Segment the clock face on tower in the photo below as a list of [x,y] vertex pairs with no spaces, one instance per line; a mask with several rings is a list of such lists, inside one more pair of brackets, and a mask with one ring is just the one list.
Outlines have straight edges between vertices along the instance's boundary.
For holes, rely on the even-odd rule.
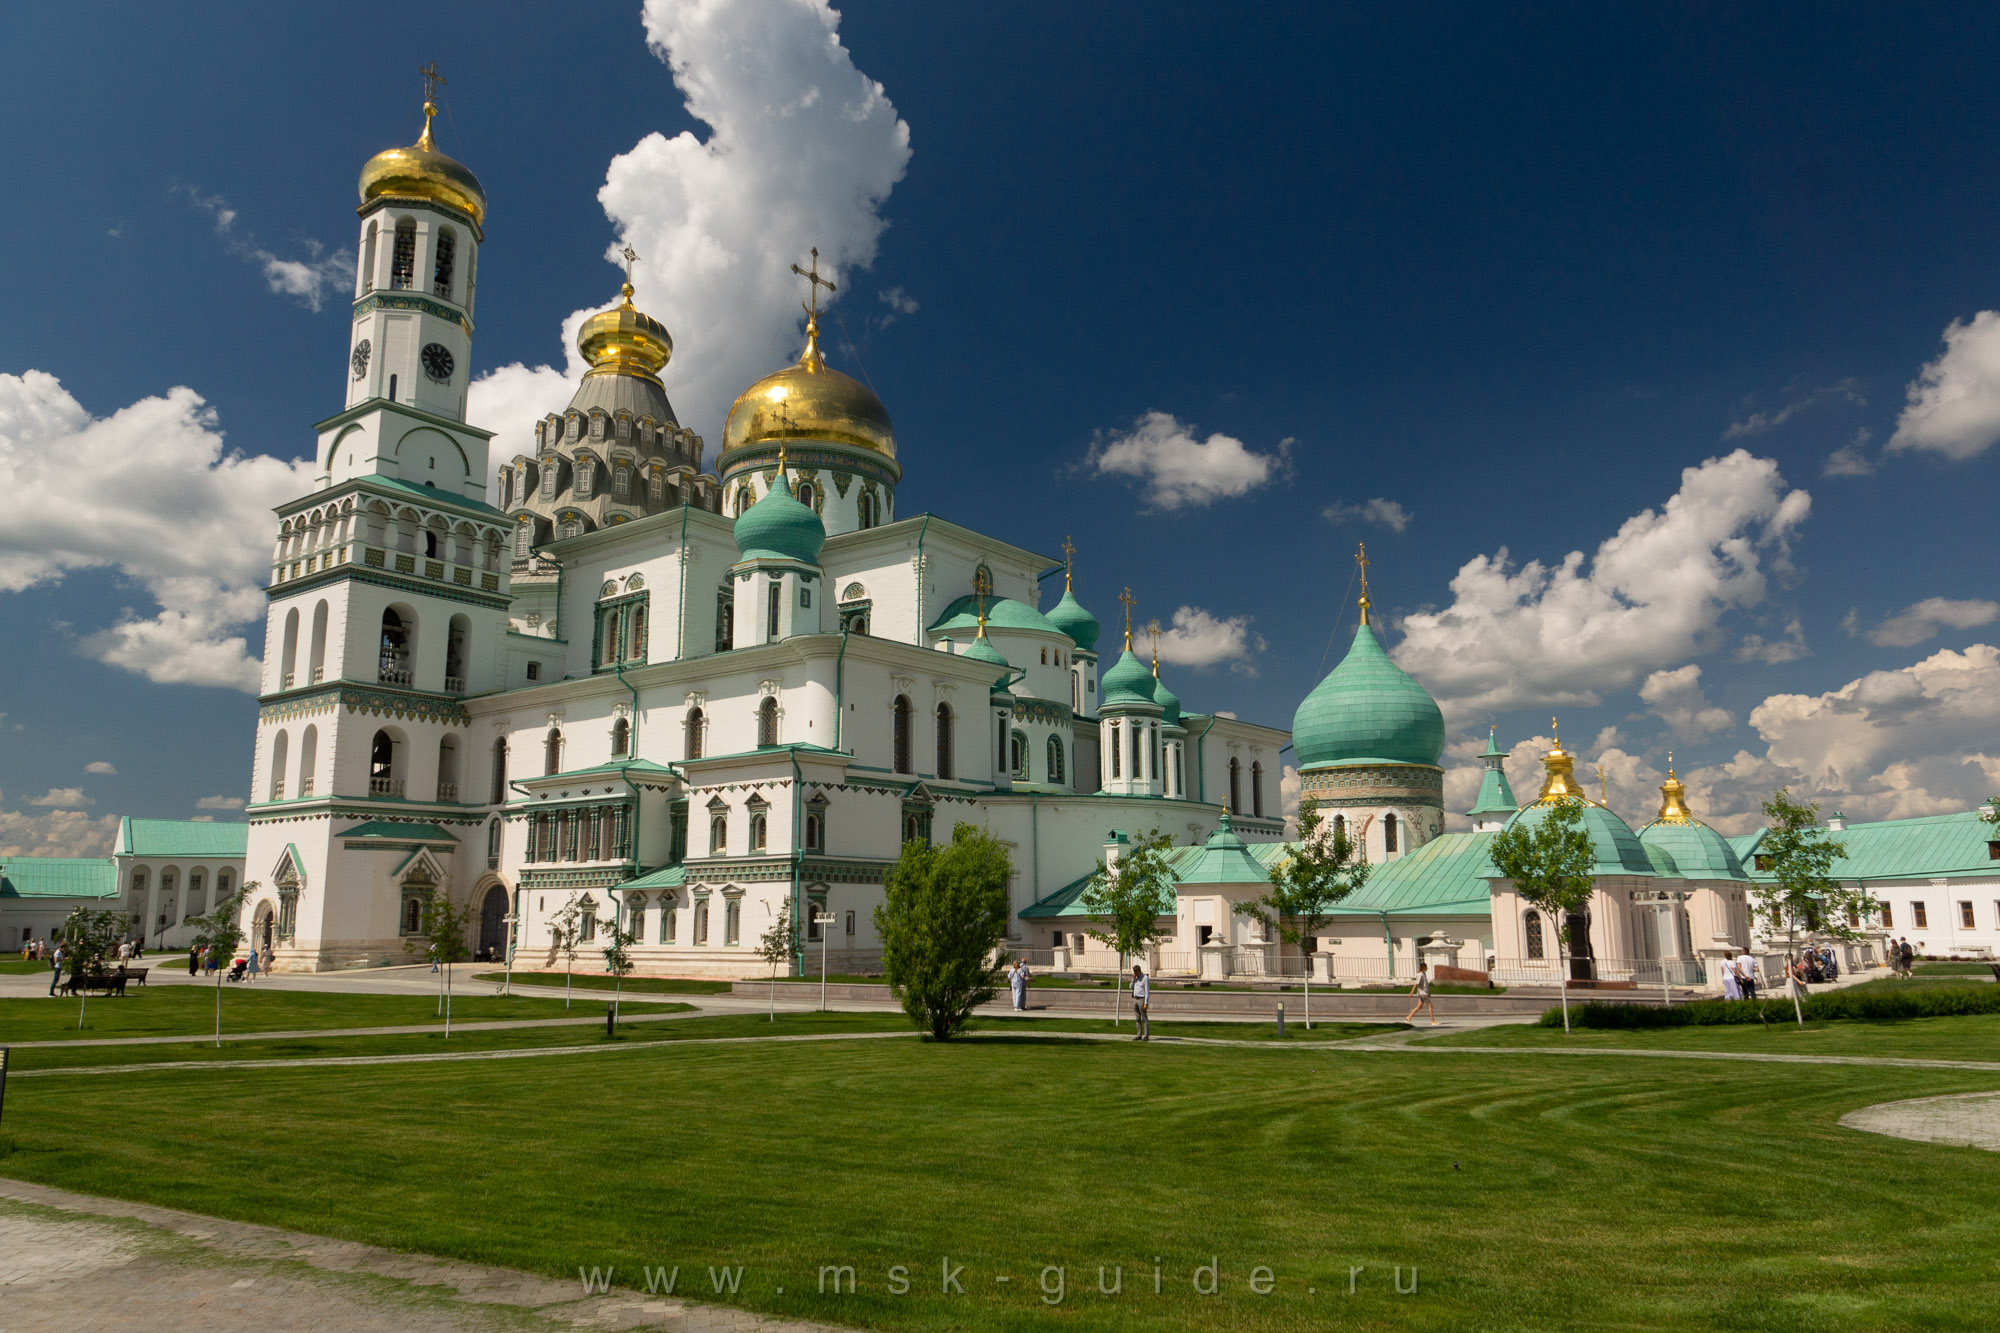
[[420,361],[425,372],[431,379],[441,382],[449,381],[454,371],[454,359],[447,348],[437,343],[425,344],[420,353]]
[[361,379],[366,373],[371,353],[371,346],[369,340],[363,339],[354,348],[351,359],[354,379]]

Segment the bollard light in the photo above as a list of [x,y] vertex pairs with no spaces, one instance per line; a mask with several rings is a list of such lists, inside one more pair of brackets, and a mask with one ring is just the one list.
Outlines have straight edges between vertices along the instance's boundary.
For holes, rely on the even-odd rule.
[[1276,1027],[1277,1035],[1281,1040],[1285,1034],[1285,1011],[1284,1006],[1282,1002],[1277,1005],[1276,1014]]

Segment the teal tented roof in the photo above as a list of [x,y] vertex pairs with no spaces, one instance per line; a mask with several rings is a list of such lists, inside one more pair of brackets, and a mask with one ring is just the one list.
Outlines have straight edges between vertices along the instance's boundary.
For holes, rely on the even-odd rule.
[[64,858],[0,857],[0,898],[111,898],[117,896],[117,873],[114,861],[108,858]]
[[[1845,843],[1846,855],[1832,866],[1831,873],[1836,879],[1869,881],[1918,877],[1991,876],[2000,873],[2000,859],[1995,858],[1989,844],[2000,839],[2000,833],[1976,811],[1856,824],[1828,836]],[[1771,874],[1754,869],[1754,855],[1763,835],[1763,831],[1730,840],[1751,880],[1770,881]]]
[[184,821],[128,818],[121,819],[115,854],[148,857],[196,857],[238,859],[246,856],[248,824],[241,822]]
[[1257,859],[1230,826],[1229,817],[1225,814],[1221,827],[1198,849],[1190,857],[1178,858],[1174,867],[1180,883],[1194,885],[1231,884],[1270,884],[1271,877],[1266,865]]
[[434,823],[403,823],[391,821],[369,821],[336,835],[345,840],[372,840],[387,843],[435,843],[456,845],[458,838]]
[[686,880],[686,868],[683,863],[660,868],[616,886],[620,890],[648,890],[684,887]]

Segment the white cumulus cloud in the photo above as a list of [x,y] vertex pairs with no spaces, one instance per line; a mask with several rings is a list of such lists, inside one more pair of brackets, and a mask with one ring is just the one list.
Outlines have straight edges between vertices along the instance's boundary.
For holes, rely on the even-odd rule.
[[1699,740],[1735,725],[1735,715],[1710,703],[1701,686],[1702,667],[1691,663],[1678,668],[1653,672],[1641,685],[1639,694],[1650,710],[1681,740]]
[[1832,452],[1822,464],[1822,475],[1828,477],[1851,477],[1871,475],[1875,470],[1875,464],[1868,454],[1867,447],[1873,434],[1867,427],[1859,427],[1850,442]]
[[1097,474],[1127,477],[1142,484],[1145,502],[1162,511],[1204,506],[1219,500],[1240,497],[1271,482],[1287,470],[1292,439],[1281,440],[1272,453],[1257,453],[1235,437],[1213,432],[1202,440],[1195,428],[1160,410],[1144,413],[1127,432],[1098,433],[1082,465]]
[[1907,400],[1885,451],[1923,451],[1958,461],[1982,454],[2000,438],[2000,311],[1981,311],[1969,321],[1955,321],[1944,331],[1944,352],[1924,366],[1907,389]]
[[108,761],[94,761],[87,764],[84,769],[85,774],[106,775],[115,775],[117,771],[115,765]]
[[1364,502],[1335,502],[1322,509],[1322,517],[1335,524],[1358,522],[1379,525],[1401,534],[1413,520],[1414,513],[1398,502],[1377,496]]
[[1256,675],[1255,658],[1266,649],[1266,641],[1252,629],[1250,616],[1218,617],[1203,608],[1183,606],[1174,611],[1171,626],[1161,632],[1158,652],[1163,663],[1201,668],[1225,665],[1247,675]]
[[52,788],[42,796],[30,798],[27,803],[32,806],[45,807],[76,808],[95,803],[77,787],[67,788]]
[[[754,380],[796,359],[802,344],[802,282],[789,271],[817,246],[820,268],[846,291],[849,274],[872,265],[883,227],[882,207],[910,160],[909,132],[880,84],[860,71],[838,37],[839,14],[824,0],[647,0],[643,17],[648,43],[670,70],[688,114],[708,127],[706,135],[650,133],[611,163],[598,199],[619,233],[606,258],[627,242],[643,257],[633,273],[637,304],[669,326],[676,352],[663,378],[681,421],[715,443],[729,403]],[[498,368],[471,384],[468,416],[497,433],[492,457],[504,462],[528,444],[530,422],[565,405],[583,369],[574,350],[575,329],[602,304],[574,312],[562,325],[563,368],[516,364]],[[838,308],[823,323],[822,347],[836,366],[860,377],[863,367],[846,364]],[[608,270],[604,303],[616,293]]]
[[236,227],[239,214],[219,195],[205,196],[193,187],[181,186],[176,189],[187,197],[192,207],[210,216],[216,236],[230,253],[259,267],[272,293],[287,296],[318,314],[330,294],[345,291],[354,279],[356,258],[351,250],[327,250],[320,242],[306,237],[299,242],[303,258],[286,258],[267,249],[254,237]]
[[118,827],[118,817],[114,815],[93,816],[74,809],[56,809],[45,814],[31,815],[9,810],[0,810],[0,858],[28,856],[47,857],[102,857],[110,854]]
[[1969,629],[1987,625],[2000,618],[2000,602],[1982,599],[1952,599],[1932,596],[1915,603],[1866,632],[1867,639],[1878,646],[1906,647],[1925,642],[1947,629]]
[[1683,470],[1680,489],[1661,507],[1631,517],[1590,555],[1574,550],[1553,566],[1534,560],[1517,567],[1505,549],[1467,561],[1451,582],[1453,601],[1445,609],[1408,615],[1394,658],[1426,685],[1449,713],[1531,706],[1595,706],[1606,692],[1626,689],[1664,660],[1683,660],[1720,642],[1724,614],[1766,601],[1769,570],[1789,570],[1788,541],[1811,509],[1807,492],[1786,486],[1775,462],[1739,450]]
[[227,451],[213,411],[190,388],[178,387],[96,419],[50,374],[32,370],[20,376],[0,374],[0,492],[8,497],[8,520],[0,526],[0,594],[56,582],[75,570],[107,569],[119,572],[154,604],[129,609],[113,624],[83,631],[78,647],[88,655],[160,681],[229,686],[255,692],[259,675],[245,632],[263,613],[262,579],[268,572],[274,506],[309,489],[313,465]]

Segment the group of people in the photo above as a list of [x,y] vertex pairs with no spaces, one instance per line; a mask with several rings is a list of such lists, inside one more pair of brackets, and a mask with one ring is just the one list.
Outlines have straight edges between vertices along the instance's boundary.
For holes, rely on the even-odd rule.
[[1723,999],[1728,1000],[1755,1000],[1760,982],[1758,961],[1747,949],[1732,960],[1727,960],[1722,969]]
[[1895,943],[1886,946],[1889,955],[1888,962],[1893,972],[1905,978],[1912,976],[1917,955],[1915,950],[1904,936]]
[[[190,944],[187,961],[189,976],[211,976],[223,966],[221,953],[210,944]],[[245,955],[239,955],[231,960],[226,978],[231,981],[247,980],[254,983],[261,972],[265,970],[263,959],[258,948],[253,946]]]

